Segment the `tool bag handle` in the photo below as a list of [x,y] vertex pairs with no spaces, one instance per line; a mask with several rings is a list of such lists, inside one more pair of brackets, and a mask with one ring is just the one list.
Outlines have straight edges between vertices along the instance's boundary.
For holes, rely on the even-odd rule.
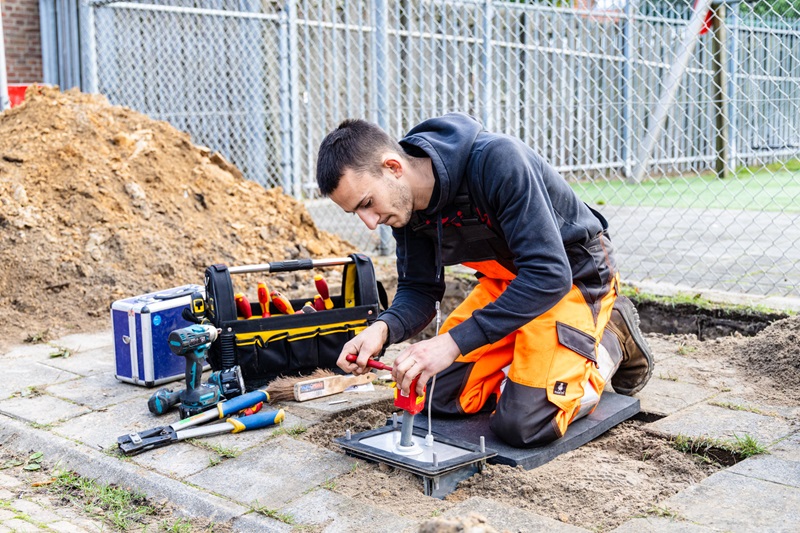
[[341,258],[318,259],[314,260],[310,259],[291,260],[272,262],[263,264],[236,266],[227,268],[230,274],[240,274],[262,272],[286,272],[300,270],[308,270],[319,267],[325,267],[350,264],[354,262],[353,257],[345,257]]

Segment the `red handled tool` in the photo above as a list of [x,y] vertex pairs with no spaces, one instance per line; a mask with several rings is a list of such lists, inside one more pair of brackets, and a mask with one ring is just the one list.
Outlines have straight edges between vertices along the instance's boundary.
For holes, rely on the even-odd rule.
[[329,288],[325,280],[322,275],[318,274],[314,276],[314,282],[318,292],[320,294],[325,306],[325,309],[331,309],[335,306],[330,298]]
[[[380,370],[385,370],[392,371],[393,369],[392,367],[381,362],[373,359],[369,359],[366,366]],[[354,354],[350,354],[346,356],[346,361],[354,363],[357,361],[357,356]]]
[[318,311],[322,311],[326,310],[325,304],[323,299],[321,295],[317,294],[314,297],[313,303],[313,307]]
[[[398,385],[396,386],[394,396],[394,405],[412,415],[418,414],[424,407],[425,394],[418,396],[416,393],[416,386],[420,377],[418,375],[411,383],[408,396],[403,396]],[[367,366],[381,370],[387,370],[391,371],[393,367],[372,359],[368,359]],[[350,354],[345,357],[348,362],[356,362],[357,358],[356,354]]]
[[236,293],[234,296],[237,312],[237,316],[241,318],[248,319],[252,317],[252,308],[249,301],[246,296],[242,293]]
[[272,291],[270,294],[272,301],[273,305],[282,313],[288,315],[295,314],[295,310],[294,310],[290,301],[283,294],[278,291]]
[[258,283],[257,287],[258,299],[260,303],[262,312],[262,318],[270,317],[269,308],[269,303],[270,301],[268,289],[266,283]]

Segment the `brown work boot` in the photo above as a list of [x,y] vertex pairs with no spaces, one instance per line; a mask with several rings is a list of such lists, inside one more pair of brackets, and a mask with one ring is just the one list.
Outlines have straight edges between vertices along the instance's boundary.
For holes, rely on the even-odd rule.
[[627,297],[620,295],[613,306],[610,319],[606,328],[612,331],[619,340],[622,350],[622,360],[618,369],[610,380],[615,392],[625,395],[632,395],[640,391],[647,383],[651,376],[653,368],[652,353],[639,328],[639,317],[634,305]]

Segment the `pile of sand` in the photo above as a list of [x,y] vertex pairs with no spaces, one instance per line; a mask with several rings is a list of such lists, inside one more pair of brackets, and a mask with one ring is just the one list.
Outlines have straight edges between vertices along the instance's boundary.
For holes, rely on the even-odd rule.
[[50,88],[30,87],[23,105],[0,114],[0,305],[0,342],[6,344],[48,329],[51,337],[75,331],[97,330],[111,303],[118,299],[189,283],[202,283],[204,269],[212,263],[247,264],[302,257],[327,257],[347,255],[354,247],[316,227],[304,206],[276,189],[268,190],[242,177],[240,172],[220,155],[193,144],[188,134],[127,108],[110,105],[104,97]]

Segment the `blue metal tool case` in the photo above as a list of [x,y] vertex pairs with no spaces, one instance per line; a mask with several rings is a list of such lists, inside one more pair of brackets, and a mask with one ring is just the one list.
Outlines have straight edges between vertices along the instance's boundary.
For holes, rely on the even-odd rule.
[[170,331],[192,325],[182,316],[183,310],[191,308],[192,294],[199,293],[204,297],[205,291],[204,286],[191,284],[115,301],[111,307],[111,312],[116,364],[116,378],[121,381],[149,387],[184,378],[186,364],[185,359],[172,353],[167,342]]

